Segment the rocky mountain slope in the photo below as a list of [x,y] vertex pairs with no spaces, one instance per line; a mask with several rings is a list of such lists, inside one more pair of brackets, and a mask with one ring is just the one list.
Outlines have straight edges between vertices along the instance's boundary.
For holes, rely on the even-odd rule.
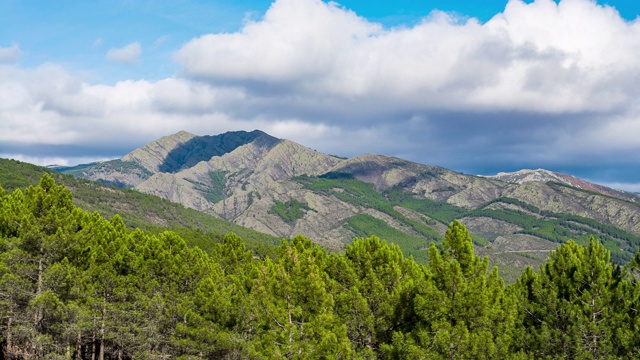
[[98,183],[58,173],[46,168],[18,161],[0,158],[0,187],[9,193],[17,189],[25,189],[30,186],[36,186],[44,173],[50,174],[58,184],[65,185],[73,194],[73,201],[75,205],[88,212],[96,212],[109,219],[118,214],[128,226],[139,228],[153,232],[160,232],[168,229],[182,235],[189,245],[196,245],[208,252],[228,233],[233,232],[242,237],[249,248],[259,255],[273,255],[276,245],[280,244],[280,238],[248,229],[232,223],[157,197],[129,189],[104,186]]
[[627,192],[614,189],[586,181],[572,176],[543,169],[532,170],[528,169],[524,169],[514,172],[502,172],[492,176],[485,176],[488,178],[496,179],[511,183],[522,184],[528,182],[557,182],[581,189],[620,198],[624,200],[630,200],[636,202],[640,202],[640,195],[635,193]]
[[399,244],[406,253],[424,261],[427,242],[441,240],[446,224],[460,218],[474,234],[479,251],[490,256],[496,263],[516,267],[540,263],[557,244],[570,238],[585,242],[591,234],[599,237],[619,262],[629,259],[640,247],[640,210],[635,194],[625,193],[545,170],[528,171],[485,177],[461,174],[444,168],[419,164],[383,155],[366,154],[348,159],[325,155],[290,141],[278,139],[256,130],[252,132],[236,132],[204,137],[182,132],[159,139],[117,160],[60,170],[76,176],[134,188],[258,231],[282,237],[290,237],[301,233],[329,248],[340,249],[355,237],[376,235]]

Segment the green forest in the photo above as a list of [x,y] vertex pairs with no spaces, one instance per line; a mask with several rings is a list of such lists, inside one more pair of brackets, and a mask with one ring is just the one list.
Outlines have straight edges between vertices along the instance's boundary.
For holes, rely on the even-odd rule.
[[[355,239],[343,252],[329,252],[301,235],[281,242],[272,254],[251,252],[240,237],[232,233],[205,249],[190,245],[174,231],[153,232],[129,228],[118,214],[106,220],[97,212],[87,212],[73,205],[73,194],[45,173],[38,185],[10,192],[0,190],[0,359],[448,359],[634,359],[640,357],[640,285],[638,281],[640,255],[625,266],[613,264],[610,252],[594,237],[584,246],[570,240],[559,246],[539,269],[527,268],[516,282],[506,287],[497,268],[489,269],[488,259],[475,256],[471,237],[464,225],[454,219],[441,241],[430,243],[426,265],[404,256],[398,245],[373,237]],[[301,204],[281,204],[283,214],[295,218]]]

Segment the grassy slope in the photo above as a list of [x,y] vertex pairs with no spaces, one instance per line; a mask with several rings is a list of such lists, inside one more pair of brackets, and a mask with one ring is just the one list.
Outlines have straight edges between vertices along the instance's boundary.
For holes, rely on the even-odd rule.
[[49,169],[22,162],[12,160],[0,159],[0,184],[7,192],[37,184],[41,176],[46,172],[50,173],[58,184],[64,184],[74,195],[74,203],[82,209],[92,212],[96,211],[106,218],[119,214],[128,226],[136,227],[153,232],[159,232],[165,230],[171,230],[181,234],[190,245],[196,245],[207,251],[215,241],[220,241],[226,233],[233,232],[245,240],[247,246],[260,255],[272,254],[274,246],[280,243],[279,238],[248,229],[183,206],[151,195],[144,194],[134,190],[110,187],[104,186],[96,182],[74,178],[68,175],[61,174]]
[[[439,241],[441,237],[431,228],[408,219],[393,209],[397,205],[413,210],[448,225],[453,220],[468,217],[485,217],[504,221],[522,227],[518,234],[528,234],[549,241],[560,243],[573,239],[582,244],[588,244],[588,239],[592,235],[599,239],[612,254],[612,259],[618,263],[627,263],[640,248],[640,237],[609,225],[605,225],[594,220],[569,214],[546,212],[516,199],[502,198],[491,201],[477,209],[470,210],[427,199],[419,199],[399,188],[392,188],[381,194],[374,189],[373,185],[348,177],[313,177],[303,176],[294,179],[309,189],[335,197],[351,203],[376,209],[411,227],[428,241]],[[412,254],[419,248],[410,236],[398,231],[383,231],[377,222],[361,216],[349,221],[346,226],[357,234],[375,234],[399,245],[405,254]],[[513,205],[521,210],[504,209],[500,210],[485,208],[497,202]],[[477,246],[484,246],[494,239],[485,239],[476,235],[472,236]],[[372,233],[376,229],[385,235]]]
[[[585,244],[591,234],[599,238],[612,253],[613,259],[618,263],[626,263],[640,247],[640,237],[590,219],[564,214],[545,212],[518,200],[506,198],[497,199],[475,210],[468,210],[447,204],[426,199],[418,199],[397,188],[388,190],[383,194],[376,191],[372,185],[352,178],[323,178],[303,176],[295,179],[306,187],[320,193],[331,195],[351,203],[376,209],[389,215],[413,229],[419,236],[408,235],[368,216],[358,216],[348,221],[344,226],[360,236],[374,235],[399,245],[405,254],[412,255],[421,263],[427,261],[424,250],[431,241],[439,242],[442,236],[425,224],[409,219],[393,209],[398,205],[416,211],[445,224],[464,217],[487,217],[515,224],[523,228],[516,233],[532,235],[558,244],[571,238]],[[250,230],[168,201],[132,190],[105,187],[97,183],[65,176],[44,168],[24,163],[0,159],[0,185],[9,191],[16,188],[36,184],[44,171],[54,174],[57,182],[66,185],[74,194],[76,204],[87,211],[97,211],[108,218],[118,213],[131,226],[156,231],[169,228],[179,233],[193,245],[197,245],[205,249],[214,241],[219,241],[224,233],[234,232],[246,240],[248,246],[262,254],[271,253],[272,245],[280,243],[277,238]],[[508,209],[498,210],[486,207],[497,202],[513,205],[522,211]],[[474,235],[474,242],[479,246],[492,245],[493,239],[487,239]]]

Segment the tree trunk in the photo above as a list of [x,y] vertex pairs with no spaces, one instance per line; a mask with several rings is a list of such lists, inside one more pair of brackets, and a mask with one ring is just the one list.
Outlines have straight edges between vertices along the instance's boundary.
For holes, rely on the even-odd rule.
[[81,333],[79,330],[78,335],[76,341],[76,350],[75,359],[77,360],[81,360],[82,358],[82,345],[81,340],[82,338]]
[[290,296],[288,294],[287,297],[287,308],[288,312],[289,332],[289,336],[288,338],[290,346],[293,342],[293,324],[291,310]]
[[[92,331],[91,351],[91,360],[95,360],[96,350],[96,342],[95,331],[96,330]],[[94,323],[94,330],[95,328],[95,322]],[[95,321],[95,317],[94,320]]]
[[[40,256],[38,260],[37,286],[36,291],[35,298],[38,298],[42,294],[43,274],[43,259],[44,249],[40,247]],[[34,328],[38,329],[38,323],[40,322],[42,310],[40,306],[35,309],[34,316]]]
[[104,347],[105,327],[106,306],[107,305],[103,304],[102,312],[102,316],[100,332],[99,347],[99,351],[98,360],[104,360]]
[[9,354],[12,352],[12,327],[13,317],[9,316],[7,325],[6,342],[6,353]]

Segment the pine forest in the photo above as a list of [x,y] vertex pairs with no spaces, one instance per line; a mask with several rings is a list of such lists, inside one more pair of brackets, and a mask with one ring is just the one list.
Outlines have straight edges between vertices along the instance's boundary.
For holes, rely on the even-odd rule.
[[72,193],[45,173],[38,185],[9,193],[0,187],[0,357],[6,359],[457,359],[632,359],[640,357],[640,307],[639,255],[625,266],[613,264],[608,250],[594,237],[585,248],[570,240],[558,246],[539,269],[527,268],[513,284],[506,285],[497,267],[490,268],[488,259],[475,256],[471,236],[463,223],[452,221],[442,242],[429,244],[427,266],[404,256],[398,245],[373,237],[355,239],[343,252],[329,252],[301,235],[281,242],[271,256],[253,253],[239,236],[232,233],[206,251],[189,245],[175,232],[154,233],[128,227],[119,215],[107,218],[77,208],[72,202]]

